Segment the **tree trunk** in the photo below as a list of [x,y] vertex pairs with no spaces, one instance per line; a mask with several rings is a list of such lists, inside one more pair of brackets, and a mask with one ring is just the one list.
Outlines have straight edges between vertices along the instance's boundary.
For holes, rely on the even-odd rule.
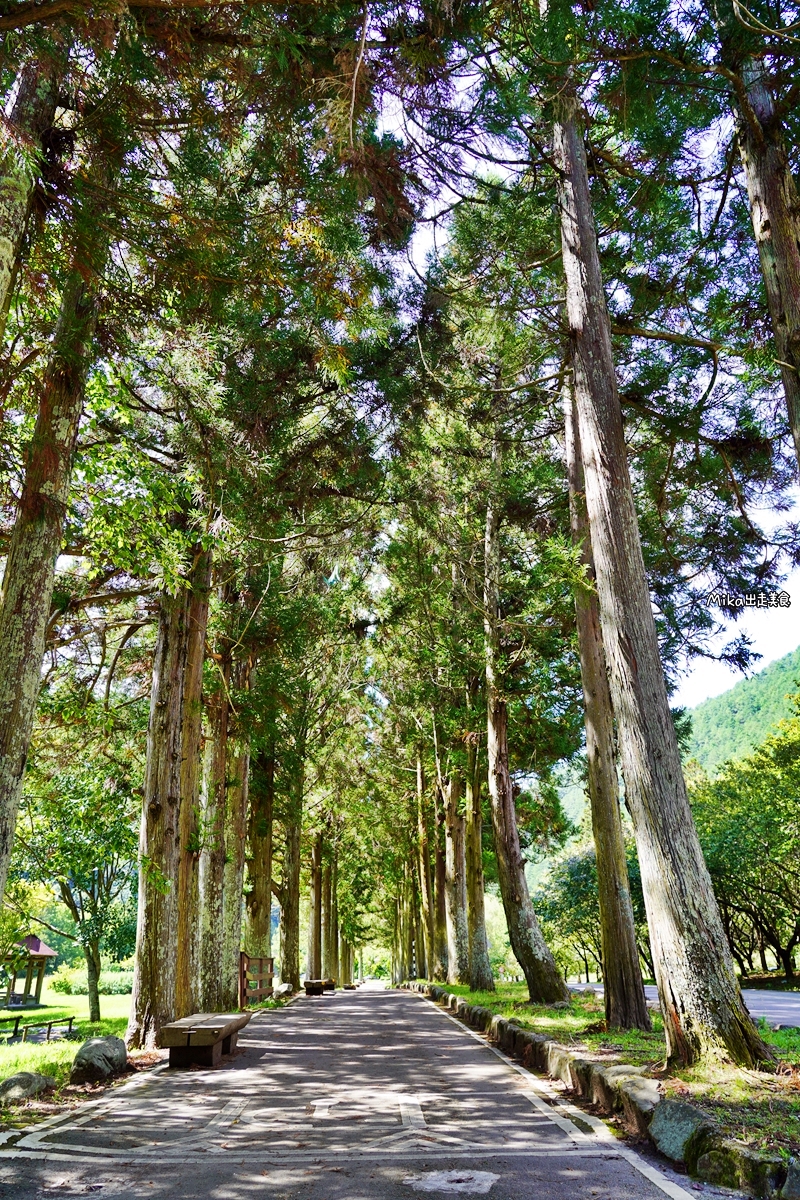
[[[434,792],[435,814],[434,879],[434,957],[433,978],[440,983],[448,978],[448,934],[447,919],[445,837],[445,819],[443,798],[441,787],[437,785]],[[463,854],[463,830],[462,832],[462,856]]]
[[99,979],[101,968],[101,959],[98,939],[92,939],[85,944],[84,949],[87,971],[87,978],[89,1013],[89,1022],[94,1023],[100,1023],[101,1017],[99,991]]
[[[587,588],[575,590],[575,605],[583,691],[589,790],[596,857],[603,961],[605,1016],[609,1028],[650,1030],[651,1024],[643,987],[628,876],[625,843],[619,807],[619,790],[614,753],[613,711],[606,669],[597,596]],[[565,432],[572,538],[580,548],[590,587],[594,579],[594,567],[586,513],[574,391],[569,387],[565,405]]]
[[36,184],[36,171],[30,169],[31,151],[35,157],[41,156],[43,136],[52,126],[55,115],[58,84],[53,70],[45,67],[39,62],[31,62],[22,68],[17,96],[6,129],[11,135],[0,166],[0,343],[4,338],[7,319],[19,265],[19,260]]
[[416,764],[417,794],[418,870],[422,933],[424,964],[423,978],[432,978],[434,961],[434,918],[428,829],[424,806],[425,779],[421,751],[418,747]]
[[248,846],[247,870],[250,889],[246,898],[245,952],[254,957],[270,957],[272,952],[272,856],[275,752],[274,743],[269,750],[258,755],[249,790]]
[[225,1009],[222,964],[224,940],[224,894],[226,850],[225,833],[230,705],[231,664],[230,655],[226,649],[218,663],[220,684],[207,701],[209,731],[206,749],[203,820],[204,831],[199,870],[199,898],[198,1007],[201,1012],[221,1012]]
[[191,575],[186,630],[187,641],[182,700],[181,758],[179,833],[179,856],[177,882],[177,922],[175,940],[176,970],[175,993],[175,1017],[180,1018],[196,1011],[194,994],[197,943],[195,934],[199,909],[198,868],[200,841],[198,822],[202,724],[202,682],[211,577],[211,553],[197,546]]
[[416,927],[413,876],[407,867],[403,900],[404,910],[405,943],[404,952],[406,967],[406,978],[411,979],[416,978]]
[[92,214],[83,212],[81,225],[90,225],[73,252],[73,263],[65,284],[48,364],[41,384],[36,425],[26,456],[24,480],[3,579],[2,606],[0,610],[0,662],[4,665],[0,677],[0,899],[4,891],[24,773],[40,683],[46,631],[52,597],[56,559],[61,547],[63,522],[68,500],[72,464],[83,405],[96,325],[98,282],[106,260],[108,244],[105,222],[87,220]]
[[578,131],[577,99],[563,92],[556,103],[554,146],[557,168],[568,320],[573,350],[574,382],[585,476],[586,499],[597,577],[603,636],[610,673],[613,704],[618,723],[626,791],[634,823],[669,1059],[689,1064],[707,1054],[725,1053],[735,1061],[751,1065],[770,1057],[742,1001],[733,963],[689,808],[677,741],[669,706],[639,538],[626,455],[622,417],[612,355],[609,324],[593,222],[583,141]]
[[800,199],[787,155],[782,124],[776,112],[763,59],[746,59],[741,70],[742,89],[733,92],[739,147],[746,180],[750,211],[771,320],[777,361],[780,368],[791,430],[800,464]]
[[322,834],[318,832],[313,843],[310,884],[309,943],[308,950],[307,977],[318,981],[322,976],[322,867],[323,839]]
[[326,979],[334,978],[332,966],[332,877],[330,860],[326,857],[322,869],[321,892],[322,971],[322,977]]
[[[221,959],[222,978],[221,983],[223,1010],[232,1011],[238,1010],[238,987],[239,959],[242,946],[243,890],[246,847],[250,762],[249,738],[235,717],[229,729],[226,780],[225,855],[223,889],[223,937]],[[249,691],[251,678],[251,665],[248,660],[236,664],[232,674],[232,681],[237,695]]]
[[337,982],[340,977],[339,915],[338,896],[338,854],[335,844],[332,848],[331,903],[331,975]]
[[285,845],[281,887],[282,907],[280,933],[281,981],[291,983],[293,991],[299,991],[301,986],[300,975],[300,846],[304,781],[301,780],[289,814],[283,823],[285,831]]
[[163,592],[161,597],[158,633],[154,659],[145,776],[139,847],[138,918],[131,1014],[125,1040],[130,1048],[154,1049],[159,1027],[175,1018],[177,898],[176,880],[180,855],[180,825],[182,706],[186,659],[189,600],[184,588],[175,597]]
[[483,818],[477,760],[479,751],[471,734],[467,746],[465,834],[465,852],[468,932],[469,942],[469,984],[472,991],[495,991],[495,986],[489,954],[485,922],[484,881],[482,847],[482,830]]
[[444,811],[445,839],[445,879],[444,888],[446,915],[448,983],[469,984],[469,930],[468,926],[465,845],[465,817],[459,812],[461,796],[461,776],[456,770],[450,774],[446,792]]
[[[568,1000],[569,993],[543,937],[530,899],[525,872],[525,864],[520,847],[508,754],[507,725],[507,704],[501,693],[501,681],[499,675],[500,567],[499,516],[493,498],[489,499],[486,516],[484,596],[484,609],[488,775],[499,883],[512,949],[523,971],[532,1003],[550,1003]],[[499,439],[495,433],[492,450],[492,461],[495,474],[499,478],[501,459]]]
[[353,950],[348,940],[342,934],[341,941],[341,978],[342,987],[349,987],[353,982]]

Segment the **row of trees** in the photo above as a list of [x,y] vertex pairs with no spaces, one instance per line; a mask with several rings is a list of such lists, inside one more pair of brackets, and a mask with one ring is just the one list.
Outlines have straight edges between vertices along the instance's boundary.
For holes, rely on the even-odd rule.
[[[0,16],[8,125],[0,193],[6,551],[0,630],[0,884],[12,863],[14,887],[49,873],[82,929],[91,980],[104,934],[102,913],[131,896],[131,884],[89,834],[85,882],[72,886],[44,834],[63,808],[90,829],[130,829],[130,797],[140,801],[136,966],[129,1043],[150,1046],[164,1020],[234,1004],[237,952],[268,953],[272,895],[281,903],[281,974],[299,985],[301,893],[312,895],[308,970],[344,969],[371,926],[393,947],[396,978],[415,971],[492,987],[483,908],[485,877],[497,881],[512,945],[534,1001],[561,1001],[566,988],[527,891],[525,859],[557,846],[569,831],[556,797],[560,765],[586,748],[609,1024],[647,1027],[617,779],[618,761],[634,830],[652,957],[671,1058],[689,1062],[710,1053],[752,1064],[769,1057],[742,1003],[729,942],[689,806],[666,679],[716,631],[703,599],[712,582],[732,592],[773,586],[798,552],[795,526],[760,527],[759,509],[787,510],[797,467],[797,201],[791,172],[793,43],[769,22],[725,10],[611,3],[580,10],[561,0],[548,6],[462,5],[135,6],[124,11],[30,4]],[[447,242],[419,274],[402,265],[416,219],[423,213]],[[12,846],[28,756],[27,792],[13,864]],[[744,665],[749,649],[741,638],[724,653]],[[75,895],[92,897],[88,923]]]

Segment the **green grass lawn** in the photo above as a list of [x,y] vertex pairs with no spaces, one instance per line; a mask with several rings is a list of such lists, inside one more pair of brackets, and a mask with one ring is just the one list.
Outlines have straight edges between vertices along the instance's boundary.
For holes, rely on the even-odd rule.
[[[68,1081],[69,1070],[79,1045],[88,1038],[113,1034],[122,1037],[126,1028],[131,999],[130,995],[102,996],[100,1003],[102,1019],[100,1023],[89,1023],[88,996],[64,996],[45,988],[42,995],[43,1007],[24,1010],[22,1024],[60,1020],[73,1016],[75,1036],[73,1040],[59,1040],[46,1043],[0,1043],[0,1081],[20,1071],[34,1072],[55,1077],[60,1087]],[[16,1008],[12,1010],[0,1009],[0,1017],[19,1014],[20,1010]]]
[[568,1009],[530,1004],[525,984],[499,984],[495,992],[471,992],[467,986],[447,985],[451,992],[555,1040],[566,1047],[601,1061],[628,1063],[644,1067],[647,1073],[661,1080],[666,1095],[692,1102],[710,1113],[727,1135],[754,1146],[790,1154],[800,1153],[800,1029],[772,1031],[763,1020],[760,1024],[763,1037],[775,1050],[780,1065],[774,1073],[747,1071],[718,1065],[666,1070],[663,1028],[659,1014],[653,1014],[653,1032],[606,1030],[602,1000],[593,993],[573,993]]

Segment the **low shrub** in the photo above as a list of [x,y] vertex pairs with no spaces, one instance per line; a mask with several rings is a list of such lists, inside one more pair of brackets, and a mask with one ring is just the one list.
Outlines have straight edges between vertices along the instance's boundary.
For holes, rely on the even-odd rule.
[[[56,993],[75,996],[88,994],[87,970],[72,968],[62,964],[49,980],[49,985]],[[98,989],[101,995],[131,994],[133,985],[133,971],[101,971]]]

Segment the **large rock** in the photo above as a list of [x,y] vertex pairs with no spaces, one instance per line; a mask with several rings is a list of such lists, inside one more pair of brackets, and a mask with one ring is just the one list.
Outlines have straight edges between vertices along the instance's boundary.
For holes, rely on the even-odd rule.
[[743,1190],[750,1196],[766,1198],[776,1194],[786,1171],[785,1162],[779,1157],[754,1150],[733,1141],[725,1139],[714,1142],[713,1146],[698,1158],[696,1172],[699,1177],[713,1184]]
[[712,1121],[700,1110],[693,1105],[679,1101],[666,1099],[661,1101],[656,1107],[649,1126],[649,1135],[660,1152],[675,1162],[684,1162],[692,1166],[693,1150],[699,1147],[705,1135],[712,1133],[716,1129]]
[[75,1057],[70,1075],[70,1082],[75,1084],[98,1081],[109,1078],[125,1069],[127,1062],[127,1054],[125,1043],[115,1035],[90,1039],[81,1046]]
[[275,999],[285,998],[291,996],[293,993],[292,983],[285,982],[278,985],[274,990],[273,994]]
[[780,1194],[782,1200],[800,1200],[800,1160],[794,1158],[790,1160],[787,1177]]
[[661,1108],[662,1100],[657,1081],[651,1078],[634,1076],[620,1081],[618,1088],[624,1119],[629,1128],[634,1132],[643,1136],[647,1135],[655,1113]]
[[7,1078],[0,1083],[0,1105],[4,1105],[25,1100],[33,1097],[48,1089],[57,1086],[54,1078],[35,1073],[22,1071]]

